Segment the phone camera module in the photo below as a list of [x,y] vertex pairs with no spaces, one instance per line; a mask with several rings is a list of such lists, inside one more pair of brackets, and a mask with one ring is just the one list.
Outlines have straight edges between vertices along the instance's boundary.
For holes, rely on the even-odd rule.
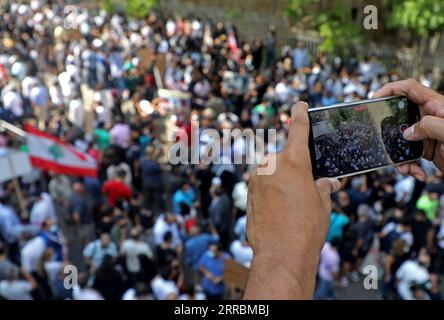
[[409,127],[407,124],[401,124],[400,126],[400,130],[401,134]]

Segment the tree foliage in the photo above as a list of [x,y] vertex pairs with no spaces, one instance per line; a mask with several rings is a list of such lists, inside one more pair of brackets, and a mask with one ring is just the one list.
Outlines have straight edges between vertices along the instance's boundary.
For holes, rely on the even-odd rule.
[[102,2],[104,7],[107,12],[112,13],[118,10],[122,10],[128,15],[135,18],[144,18],[148,16],[152,8],[157,4],[158,0],[102,0],[104,1],[99,0],[99,2]]
[[417,35],[426,35],[442,29],[444,26],[444,1],[440,0],[384,0],[384,6],[390,13],[387,17],[387,26],[391,28],[402,28],[407,29]]
[[342,1],[329,1],[328,5],[325,5],[326,1],[318,0],[290,0],[286,13],[293,19],[301,24],[305,28],[317,29],[324,40],[320,47],[320,49],[326,52],[330,52],[343,53],[349,48],[351,43],[355,44],[361,42],[364,38],[359,27],[352,19],[352,13],[349,7]]

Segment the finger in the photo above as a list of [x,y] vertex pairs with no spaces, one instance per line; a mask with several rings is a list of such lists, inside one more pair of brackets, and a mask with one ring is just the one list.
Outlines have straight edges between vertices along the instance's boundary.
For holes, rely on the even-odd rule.
[[397,167],[399,171],[403,176],[404,174],[404,176],[409,174],[409,170],[410,164],[405,164],[401,165]]
[[432,116],[424,116],[420,121],[406,129],[403,133],[404,138],[409,141],[419,141],[427,139],[436,140],[440,142],[444,142],[444,119]]
[[331,207],[331,200],[330,195],[335,192],[339,191],[341,187],[341,183],[338,179],[330,178],[322,178],[315,181],[317,187],[323,203],[325,207]]
[[292,159],[299,156],[297,155],[302,155],[306,156],[309,155],[308,143],[309,139],[309,125],[308,108],[308,104],[304,102],[299,102],[292,106],[291,113],[291,122],[289,128],[288,140],[287,142],[286,151]]
[[427,176],[424,170],[417,164],[414,163],[410,165],[410,174],[418,180],[425,183]]
[[417,81],[413,79],[410,79],[386,84],[376,92],[373,98],[379,98],[389,96],[398,96],[396,95],[407,96],[411,100],[416,103],[420,105],[426,104],[429,100],[433,99],[437,95],[434,91],[422,85]]
[[432,156],[433,158],[436,152],[435,151],[435,150],[437,146],[437,141],[433,140],[424,140],[423,142],[424,152],[423,157],[424,159],[432,161]]
[[425,172],[418,164],[414,163],[409,163],[411,164],[405,164],[398,166],[398,168],[402,175],[410,175],[414,177],[418,180],[422,182],[426,181],[427,176]]

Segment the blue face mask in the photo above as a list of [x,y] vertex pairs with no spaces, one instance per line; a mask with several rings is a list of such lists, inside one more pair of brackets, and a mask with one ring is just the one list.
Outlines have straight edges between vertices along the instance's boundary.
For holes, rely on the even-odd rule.
[[58,229],[57,225],[52,225],[49,230],[49,232],[53,234],[57,234],[58,230]]
[[214,258],[215,257],[215,253],[213,251],[209,250],[207,253],[207,254],[210,258]]

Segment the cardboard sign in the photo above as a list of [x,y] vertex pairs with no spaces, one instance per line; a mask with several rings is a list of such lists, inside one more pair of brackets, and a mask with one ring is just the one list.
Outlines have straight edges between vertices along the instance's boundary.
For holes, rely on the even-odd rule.
[[152,65],[153,55],[154,53],[152,49],[147,47],[143,48],[141,48],[138,52],[138,57],[140,58],[140,62],[139,64],[140,70],[144,71],[145,70],[150,67],[151,63]]
[[17,151],[13,151],[9,149],[2,149],[0,152],[0,183],[19,177],[27,175],[32,172],[32,168],[28,154],[24,152]]
[[224,260],[224,280],[228,287],[241,290],[241,291],[245,291],[246,286],[249,272],[248,268],[231,259]]
[[166,55],[164,54],[157,54],[156,57],[155,64],[158,69],[162,79],[163,82],[166,70]]

